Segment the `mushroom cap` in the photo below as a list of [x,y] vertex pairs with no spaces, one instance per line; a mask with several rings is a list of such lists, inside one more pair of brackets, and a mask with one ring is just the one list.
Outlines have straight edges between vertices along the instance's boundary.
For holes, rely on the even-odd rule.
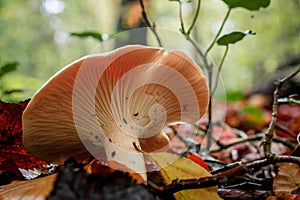
[[65,67],[53,76],[34,96],[23,113],[23,140],[25,148],[40,158],[53,163],[60,163],[71,156],[81,160],[87,158],[91,154],[97,158],[119,161],[123,164],[135,163],[131,168],[143,168],[135,162],[136,157],[143,158],[135,148],[140,148],[144,151],[151,152],[164,149],[169,142],[168,138],[161,130],[167,124],[178,122],[192,123],[200,119],[207,109],[209,92],[206,79],[201,70],[193,60],[184,53],[176,51],[167,51],[161,48],[148,47],[139,45],[129,45],[107,53],[90,55],[82,58]]

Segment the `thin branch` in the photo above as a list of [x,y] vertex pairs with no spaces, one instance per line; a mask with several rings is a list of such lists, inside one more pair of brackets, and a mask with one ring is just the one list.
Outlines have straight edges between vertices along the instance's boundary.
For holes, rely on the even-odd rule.
[[198,0],[197,7],[191,24],[189,28],[188,27],[188,31],[185,31],[184,23],[183,19],[182,10],[182,1],[180,0],[176,1],[179,3],[179,15],[181,27],[180,31],[184,34],[186,38],[190,37],[190,34],[192,30],[194,27],[199,15],[200,11],[201,0]]
[[143,0],[139,0],[140,5],[142,10],[142,16],[147,25],[153,33],[155,36],[159,46],[162,47],[162,43],[159,37],[157,32],[156,31],[154,22],[152,25],[150,22],[147,16],[147,14],[145,10],[145,6],[144,5]]
[[180,31],[185,35],[186,34],[184,24],[182,13],[182,2],[180,0],[178,1],[179,5],[179,15],[181,27],[181,30]]
[[212,176],[207,177],[203,177],[194,179],[174,180],[170,184],[163,186],[158,186],[153,183],[149,183],[155,190],[166,193],[174,193],[182,190],[191,189],[195,189],[209,187],[223,184],[227,182],[233,178],[239,175],[246,173],[246,172],[255,170],[261,167],[269,164],[266,158],[261,160],[256,161],[246,164],[239,163],[239,165],[224,172],[219,173]]
[[[193,39],[189,36],[188,35],[186,39],[193,45],[193,46],[196,50],[196,52],[201,56],[199,57],[204,58],[204,53],[202,51]],[[208,63],[206,63],[205,59],[204,61],[204,67],[207,68],[206,65],[207,67]]]
[[[198,54],[199,54],[201,58],[204,58],[204,55],[202,51],[198,46],[195,41],[191,39],[190,34],[190,33],[192,30],[198,17],[200,9],[200,6],[201,0],[198,1],[198,3],[196,11],[194,16],[193,21],[187,32],[185,32],[184,21],[183,22],[182,11],[182,2],[180,0],[176,1],[179,3],[179,16],[181,27],[180,31],[193,46]],[[207,64],[208,63],[205,63],[205,67]]]
[[265,138],[263,142],[263,146],[266,157],[270,160],[272,160],[277,159],[275,154],[271,152],[271,142],[274,136],[274,132],[278,114],[278,106],[279,92],[283,84],[290,79],[297,75],[300,71],[300,66],[295,72],[284,78],[277,81],[275,90],[273,96],[272,116],[272,119],[267,131],[266,130],[265,137]]
[[242,164],[242,162],[240,161],[232,163],[226,165],[222,167],[217,169],[210,172],[212,175],[218,174],[225,171],[229,170],[238,166]]
[[[233,146],[237,145],[241,143],[253,141],[257,141],[263,139],[265,134],[263,133],[259,133],[245,138],[241,138],[237,139],[232,142],[227,144],[222,144],[218,146],[220,147],[211,150],[210,153],[215,153]],[[281,143],[283,144],[292,150],[295,148],[295,145],[292,143],[284,139],[278,138],[273,138],[273,141],[277,143]]]
[[299,167],[300,165],[300,157],[292,156],[280,155],[278,155],[272,160],[269,161],[275,163],[280,163],[285,162],[297,164]]
[[206,133],[207,130],[199,125],[193,124],[196,129],[197,127],[198,131],[202,131],[202,132]]
[[198,0],[197,6],[193,20],[187,32],[185,33],[188,35],[190,35],[191,32],[194,27],[200,13],[200,10],[201,0]]
[[215,91],[216,91],[220,75],[222,68],[223,65],[229,49],[229,47],[230,46],[226,45],[226,48],[220,63],[218,68],[217,75],[215,83],[213,90],[212,88],[211,96],[214,96]]
[[270,160],[265,158],[263,159],[253,161],[246,163],[238,162],[237,165],[235,164],[233,168],[229,168],[229,169],[223,172],[217,173],[212,176],[190,179],[186,179],[178,180],[180,179],[173,180],[169,185],[159,186],[152,182],[148,182],[151,187],[158,192],[163,192],[164,194],[169,193],[174,193],[183,190],[204,188],[219,185],[223,185],[238,176],[242,175],[246,173],[252,173],[257,170],[264,166],[269,166],[267,165],[284,162],[289,162],[297,164],[300,166],[300,158],[293,156],[279,156],[275,159],[271,163]]
[[214,39],[208,48],[205,53],[205,56],[206,58],[209,52],[212,48],[216,42],[218,38],[222,31],[226,21],[227,21],[228,18],[230,14],[231,10],[231,8],[229,8],[221,25],[219,29],[217,34],[216,35]]
[[284,126],[278,123],[276,123],[275,126],[276,129],[279,130],[283,131],[284,132],[293,137],[295,137],[296,134],[297,136],[297,134],[293,132]]

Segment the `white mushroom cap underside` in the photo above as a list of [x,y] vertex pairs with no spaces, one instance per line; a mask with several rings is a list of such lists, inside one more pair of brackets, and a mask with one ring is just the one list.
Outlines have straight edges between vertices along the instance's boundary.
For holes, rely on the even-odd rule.
[[[124,47],[109,53],[89,56],[74,62],[63,69],[47,82],[34,96],[24,112],[23,119],[24,144],[26,148],[37,156],[45,160],[58,163],[69,157],[85,158],[91,153],[96,157],[105,155],[109,160],[118,160],[128,152],[133,159],[136,155],[136,150],[132,144],[134,142],[143,149],[147,151],[159,150],[169,142],[161,131],[164,125],[175,122],[184,122],[191,123],[197,121],[206,111],[208,103],[208,90],[206,79],[199,68],[191,59],[181,52],[166,51],[162,49],[134,45]],[[111,145],[120,147],[123,151],[119,156]],[[103,145],[107,154],[103,154]]]

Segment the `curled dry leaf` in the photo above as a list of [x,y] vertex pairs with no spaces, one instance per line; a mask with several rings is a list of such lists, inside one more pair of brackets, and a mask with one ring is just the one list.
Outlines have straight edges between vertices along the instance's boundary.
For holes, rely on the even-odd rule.
[[[211,175],[207,170],[202,167],[191,160],[174,154],[168,153],[150,153],[148,157],[156,163],[160,169],[160,171],[167,184],[170,184],[173,180],[180,179],[188,179],[206,177]],[[217,187],[209,187],[205,188],[189,190],[185,190],[177,192],[173,195],[177,199],[183,200],[204,199],[221,199],[217,192]]]
[[275,176],[273,184],[273,189],[276,195],[280,194],[281,193],[290,193],[295,190],[299,188],[300,184],[300,169],[298,165],[291,163],[281,163],[279,167],[279,170],[277,175]]
[[3,200],[7,200],[16,199],[14,200],[29,199],[34,200],[41,199],[45,199],[50,193],[52,191],[53,185],[57,175],[53,174],[48,176],[31,180],[27,181],[17,181],[13,182],[9,185],[1,186],[0,191],[0,199]]

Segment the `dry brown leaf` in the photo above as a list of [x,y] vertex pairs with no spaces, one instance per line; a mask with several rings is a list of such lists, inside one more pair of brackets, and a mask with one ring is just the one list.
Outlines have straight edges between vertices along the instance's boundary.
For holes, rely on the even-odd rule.
[[270,196],[266,199],[269,200],[300,200],[300,196],[299,194],[295,195],[297,194],[282,193],[280,194],[279,194],[276,196]]
[[1,186],[0,189],[0,199],[3,200],[12,200],[10,199],[18,200],[25,199],[36,200],[40,200],[45,199],[49,195],[53,188],[53,185],[56,179],[57,174],[53,174],[48,176],[31,180],[25,181],[15,181],[8,185]]
[[300,187],[300,169],[298,165],[291,163],[280,163],[278,174],[275,177],[273,183],[273,189],[276,195],[282,193],[290,193]]
[[[160,171],[167,184],[170,184],[173,180],[178,179],[187,179],[204,177],[211,176],[209,172],[194,162],[188,159],[174,154],[168,153],[152,153],[148,155],[158,166],[160,169]],[[175,193],[174,196],[177,200],[191,200],[196,199],[198,200],[201,196],[201,199],[214,199],[216,200],[221,199],[217,192],[217,187],[209,187],[207,188],[195,189],[189,190],[185,190]]]

